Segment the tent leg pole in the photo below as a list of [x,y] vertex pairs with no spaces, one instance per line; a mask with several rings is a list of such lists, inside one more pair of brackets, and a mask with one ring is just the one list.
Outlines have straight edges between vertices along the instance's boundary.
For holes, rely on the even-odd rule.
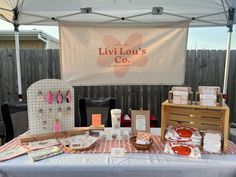
[[223,90],[224,100],[223,98],[224,103],[225,103],[227,96],[227,91],[228,75],[229,71],[230,57],[231,42],[232,34],[232,30],[229,30],[228,33],[228,37],[227,48],[225,62],[225,66],[224,77]]
[[235,9],[233,8],[229,8],[228,15],[227,28],[228,26],[228,39],[226,55],[225,64],[224,78],[223,89],[223,102],[225,103],[227,99],[227,92],[228,76],[229,71],[230,57],[231,41],[233,29],[233,25]]
[[21,72],[20,59],[20,55],[19,40],[19,30],[17,30],[19,29],[15,30],[15,41],[16,55],[16,59],[17,75],[18,91],[18,96],[19,102],[22,102],[22,85]]

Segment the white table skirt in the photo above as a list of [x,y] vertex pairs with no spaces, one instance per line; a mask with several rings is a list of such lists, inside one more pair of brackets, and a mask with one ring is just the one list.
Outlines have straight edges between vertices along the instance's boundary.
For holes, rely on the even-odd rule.
[[164,154],[126,154],[125,158],[113,158],[108,154],[64,154],[36,162],[32,162],[27,155],[3,162],[0,162],[0,177],[8,176],[9,177],[106,177],[110,176],[115,177],[236,177],[236,155],[202,155],[202,159],[195,159],[187,158]]
[[117,177],[236,177],[236,155],[203,155],[202,159],[192,159],[163,154],[127,154],[125,158],[114,158],[110,157],[110,154],[64,154],[37,162],[32,162],[26,155],[4,162],[0,163],[0,171],[4,173],[9,177],[104,177],[108,176]]

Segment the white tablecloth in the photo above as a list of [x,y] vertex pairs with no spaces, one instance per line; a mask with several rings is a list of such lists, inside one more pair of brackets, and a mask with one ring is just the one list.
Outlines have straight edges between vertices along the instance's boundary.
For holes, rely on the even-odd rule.
[[8,176],[9,177],[105,177],[109,176],[116,177],[236,177],[236,155],[202,155],[202,159],[193,159],[187,158],[164,154],[126,154],[125,158],[113,158],[108,154],[64,154],[36,162],[32,162],[27,155],[21,156],[17,158],[3,162],[0,162],[0,177]]
[[236,155],[203,155],[202,159],[192,159],[186,158],[163,154],[127,154],[125,158],[114,158],[110,157],[110,154],[64,154],[37,162],[32,162],[26,155],[4,162],[0,163],[0,170],[3,177],[5,173],[9,177],[104,177],[108,176],[117,177],[236,177]]

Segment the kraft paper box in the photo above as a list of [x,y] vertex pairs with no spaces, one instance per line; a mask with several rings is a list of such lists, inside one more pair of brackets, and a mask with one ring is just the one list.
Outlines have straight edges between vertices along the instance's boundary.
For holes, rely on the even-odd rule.
[[176,104],[188,104],[188,95],[190,91],[191,93],[191,88],[189,87],[172,87],[173,97],[173,103]]

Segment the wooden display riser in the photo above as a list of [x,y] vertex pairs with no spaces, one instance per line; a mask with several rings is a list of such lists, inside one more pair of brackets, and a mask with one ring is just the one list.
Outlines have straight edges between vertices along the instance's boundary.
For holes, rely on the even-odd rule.
[[59,138],[72,136],[76,135],[83,134],[87,131],[98,130],[104,130],[104,127],[78,127],[80,128],[75,128],[71,130],[63,132],[51,133],[39,135],[22,135],[20,138],[21,143],[26,143],[35,141],[39,141],[48,139]]
[[161,122],[161,140],[164,141],[165,131],[166,133],[166,128],[170,125],[174,126],[177,125],[181,125],[198,128],[200,132],[204,132],[206,130],[217,130],[222,132],[223,136],[223,151],[225,152],[227,149],[228,132],[229,122],[229,111],[230,111],[227,105],[225,103],[221,106],[212,107],[208,106],[190,105],[180,105],[176,104],[168,103],[168,100],[162,103]]

